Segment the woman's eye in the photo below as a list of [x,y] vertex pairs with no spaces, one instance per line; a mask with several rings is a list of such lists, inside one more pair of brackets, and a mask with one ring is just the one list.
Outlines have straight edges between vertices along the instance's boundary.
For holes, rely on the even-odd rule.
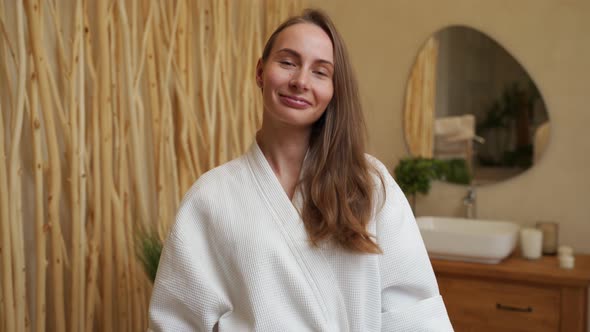
[[329,75],[326,72],[322,71],[314,71],[315,74],[321,76],[327,77]]
[[283,61],[285,60],[279,62],[279,63],[285,66],[295,66],[294,63],[293,63],[289,61]]

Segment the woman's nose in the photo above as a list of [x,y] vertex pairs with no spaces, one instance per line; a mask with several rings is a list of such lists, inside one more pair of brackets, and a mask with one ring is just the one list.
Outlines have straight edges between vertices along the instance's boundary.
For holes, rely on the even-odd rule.
[[309,78],[305,70],[300,70],[293,74],[293,75],[289,83],[290,86],[298,90],[305,90],[309,89]]

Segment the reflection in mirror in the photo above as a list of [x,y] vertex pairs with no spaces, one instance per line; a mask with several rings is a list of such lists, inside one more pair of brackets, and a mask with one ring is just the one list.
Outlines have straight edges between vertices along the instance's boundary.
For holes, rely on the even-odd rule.
[[404,114],[404,131],[408,148],[411,154],[416,157],[432,158],[447,161],[456,174],[467,172],[473,184],[484,184],[497,182],[518,175],[538,162],[548,143],[549,133],[549,119],[545,104],[535,84],[522,66],[501,46],[491,38],[471,28],[460,26],[452,26],[439,31],[428,40],[420,51],[411,72],[407,87]]

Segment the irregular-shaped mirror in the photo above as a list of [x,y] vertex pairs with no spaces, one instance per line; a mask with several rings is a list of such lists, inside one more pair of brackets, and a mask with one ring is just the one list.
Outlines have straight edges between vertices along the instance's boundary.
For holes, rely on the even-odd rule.
[[452,26],[439,31],[429,38],[420,51],[411,72],[407,86],[404,113],[404,131],[408,148],[412,156],[438,159],[448,164],[450,171],[446,179],[457,183],[486,184],[504,180],[520,174],[536,164],[547,146],[549,137],[549,118],[545,104],[535,84],[522,66],[498,43],[479,31],[464,26]]

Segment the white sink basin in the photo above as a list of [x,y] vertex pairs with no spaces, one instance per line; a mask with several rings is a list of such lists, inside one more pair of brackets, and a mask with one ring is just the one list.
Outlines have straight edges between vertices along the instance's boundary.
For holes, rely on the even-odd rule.
[[517,243],[519,228],[518,224],[502,221],[479,220],[449,217],[417,217],[416,220],[430,258],[465,261],[492,264],[496,264],[511,254]]

